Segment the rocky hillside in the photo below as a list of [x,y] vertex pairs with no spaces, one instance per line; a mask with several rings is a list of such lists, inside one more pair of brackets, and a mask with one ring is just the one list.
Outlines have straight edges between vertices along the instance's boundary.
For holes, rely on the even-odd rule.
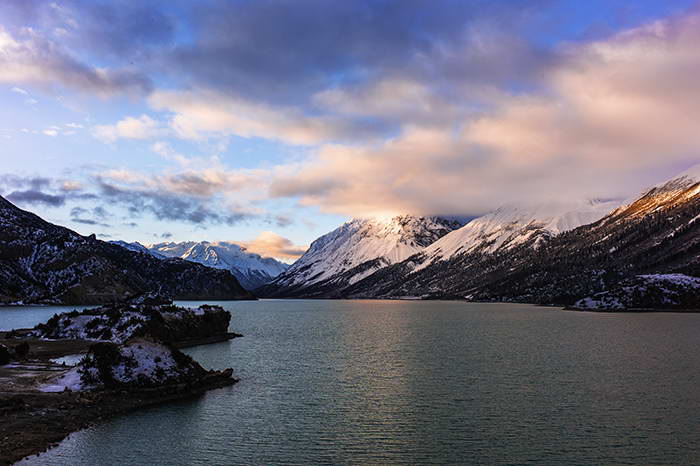
[[179,258],[211,267],[230,271],[245,288],[251,290],[268,283],[286,270],[290,266],[273,258],[261,256],[250,252],[240,245],[230,242],[183,242],[179,243],[169,242],[150,245],[147,250],[155,256]]
[[454,230],[464,225],[464,220],[435,217],[419,217],[406,215],[389,218],[375,218],[355,219],[314,241],[307,252],[286,271],[269,284],[255,291],[262,296],[337,296],[344,288],[385,267],[402,261]]
[[94,236],[84,237],[66,228],[49,223],[31,213],[21,210],[0,196],[0,303],[11,303],[100,304],[123,299],[149,292],[159,292],[177,299],[253,299],[252,295],[242,287],[230,273],[178,259],[160,260],[150,255],[127,250],[123,247],[98,240]]
[[700,310],[700,279],[681,274],[654,274],[650,275],[639,275],[622,281],[608,290],[577,301],[572,307],[576,309],[606,311],[631,310]]

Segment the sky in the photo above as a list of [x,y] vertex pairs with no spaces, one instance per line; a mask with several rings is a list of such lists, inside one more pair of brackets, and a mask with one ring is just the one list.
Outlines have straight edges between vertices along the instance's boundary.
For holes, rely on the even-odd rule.
[[617,0],[566,1],[544,0],[258,0],[200,1],[2,0],[0,14],[0,194],[21,207],[84,234],[148,244],[166,241],[234,241],[262,254],[291,262],[317,237],[358,216],[407,214],[477,216],[509,203],[552,199],[622,199],[700,162],[700,46],[700,5],[697,1]]

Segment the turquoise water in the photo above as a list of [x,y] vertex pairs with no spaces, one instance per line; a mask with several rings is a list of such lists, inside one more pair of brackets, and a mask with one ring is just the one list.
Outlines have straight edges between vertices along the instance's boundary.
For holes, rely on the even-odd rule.
[[[193,348],[187,352],[209,368],[233,367],[241,383],[211,392],[200,398],[134,413],[74,434],[56,448],[24,464],[61,465],[118,465],[336,464],[696,464],[700,462],[700,351],[700,314],[607,314],[566,312],[558,309],[509,304],[470,304],[459,302],[376,301],[301,301],[267,300],[252,302],[223,302],[233,315],[231,329],[246,336],[229,342]],[[26,319],[50,316],[45,310],[27,309]],[[4,322],[5,310],[0,310],[0,322]]]

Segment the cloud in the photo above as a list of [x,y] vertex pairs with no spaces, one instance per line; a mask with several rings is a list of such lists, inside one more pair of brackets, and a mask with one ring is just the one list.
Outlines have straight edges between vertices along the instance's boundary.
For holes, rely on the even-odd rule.
[[34,205],[32,204],[44,204],[53,207],[59,207],[65,204],[66,198],[64,196],[48,194],[40,191],[31,189],[32,190],[16,191],[12,192],[5,197],[10,201],[14,203]]
[[[482,99],[479,112],[456,112],[447,125],[434,125],[430,118],[432,97],[417,87],[410,94],[426,104],[425,120],[404,125],[400,135],[379,145],[357,147],[325,145],[309,160],[276,172],[270,190],[271,196],[300,198],[303,205],[320,205],[324,211],[356,215],[391,212],[478,214],[515,200],[536,201],[549,197],[621,197],[699,160],[700,127],[700,91],[694,78],[700,71],[700,13],[695,13],[671,18],[619,33],[605,40],[569,45],[561,49],[555,65],[550,66],[537,87],[527,92],[494,92]],[[364,108],[362,99],[357,105],[343,93],[333,91],[319,96],[323,102],[357,112]]]
[[28,91],[25,90],[16,86],[11,88],[11,91],[17,93],[24,95],[28,95]]
[[294,223],[294,219],[289,215],[285,214],[279,214],[274,216],[274,222],[278,227],[283,228],[287,227],[293,224]]
[[519,69],[523,77],[539,65],[540,60],[532,60],[537,50],[516,39],[524,21],[549,2],[537,0],[493,2],[451,0],[428,2],[417,0],[388,1],[358,0],[350,2],[330,2],[323,0],[307,0],[303,2],[281,2],[273,0],[262,0],[254,2],[240,2],[233,7],[228,2],[211,2],[194,14],[195,41],[176,47],[169,61],[172,68],[183,71],[197,85],[262,102],[291,105],[302,104],[311,95],[340,84],[361,81],[388,74],[428,77],[437,80],[456,78],[463,82],[476,80],[490,82],[504,79],[508,70]]
[[265,257],[274,257],[283,260],[295,260],[301,256],[309,247],[296,245],[290,240],[270,231],[263,231],[252,241],[235,243],[246,248],[250,252],[258,254]]
[[8,193],[4,196],[12,202],[27,205],[43,205],[51,207],[61,207],[69,200],[85,200],[94,199],[94,194],[83,192],[82,186],[78,183],[70,180],[65,180],[49,178],[41,176],[22,176],[11,174],[4,174],[0,176],[0,193]]
[[371,139],[384,128],[380,126],[331,115],[308,116],[299,108],[263,104],[210,90],[201,89],[196,91],[156,91],[148,100],[154,109],[173,113],[170,124],[176,135],[182,138],[195,140],[205,138],[210,135],[221,136],[235,135],[248,138],[253,137],[261,137],[278,140],[292,144],[315,144],[331,141],[347,141],[355,139]]
[[45,37],[35,30],[28,28],[21,29],[22,38],[15,37],[0,25],[0,67],[3,71],[0,75],[0,83],[35,85],[49,89],[61,87],[108,97],[118,93],[125,93],[139,95],[149,91],[151,87],[150,81],[139,72],[128,68],[118,69],[98,68],[80,62],[63,49],[61,45]]
[[97,225],[108,228],[111,226],[103,221],[109,216],[109,215],[103,207],[99,206],[89,209],[77,206],[71,209],[70,213],[71,221],[77,223],[88,225]]
[[234,225],[253,218],[254,214],[244,209],[238,210],[232,207],[225,209],[214,210],[211,206],[216,206],[210,197],[202,196],[201,192],[195,194],[173,191],[151,184],[119,184],[107,176],[103,175],[95,178],[100,194],[100,198],[109,203],[119,205],[126,208],[131,216],[139,217],[145,213],[149,213],[159,220],[174,221],[180,221],[205,226],[209,224],[221,224]]
[[157,136],[163,134],[163,129],[156,120],[144,114],[139,117],[127,117],[113,125],[101,125],[93,127],[93,135],[98,139],[106,143],[113,143],[120,139],[149,139]]

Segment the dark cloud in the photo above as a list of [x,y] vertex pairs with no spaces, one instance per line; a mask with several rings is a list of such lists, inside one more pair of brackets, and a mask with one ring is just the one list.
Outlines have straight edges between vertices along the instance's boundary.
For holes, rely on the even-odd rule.
[[161,234],[160,237],[164,239],[168,239],[173,237],[173,234],[169,232],[165,232]]
[[[141,94],[151,91],[151,82],[144,67],[134,61],[128,62],[122,59],[108,66],[94,67],[85,63],[84,56],[80,58],[74,51],[99,46],[104,43],[121,44],[123,59],[130,39],[143,43],[143,37],[158,28],[148,27],[149,21],[134,21],[130,14],[125,18],[106,15],[97,20],[99,5],[94,2],[72,2],[60,3],[35,0],[7,0],[0,9],[0,32],[8,36],[4,42],[0,56],[0,66],[4,71],[0,78],[0,82],[33,84],[46,88],[68,88],[100,95],[112,95],[116,93]],[[133,24],[145,33],[134,36],[134,32],[125,25]],[[117,38],[109,33],[123,27]],[[104,63],[104,53],[98,58]],[[139,16],[135,11],[136,16],[148,18],[149,14]],[[150,17],[158,13],[155,9]]]
[[106,211],[101,207],[96,207],[92,209],[88,209],[77,206],[70,210],[71,221],[77,223],[88,225],[97,225],[108,228],[112,225],[103,222],[107,217]]
[[66,199],[65,196],[48,194],[34,189],[22,191],[14,191],[7,195],[6,198],[13,203],[26,204],[44,204],[53,207],[59,207],[65,204]]
[[274,217],[274,222],[278,227],[283,228],[284,228],[293,224],[294,220],[291,216],[283,214],[279,214]]
[[67,191],[63,188],[66,180],[54,179],[37,176],[21,176],[10,174],[2,174],[0,177],[0,193],[10,192],[4,196],[11,202],[27,205],[44,205],[52,207],[61,207],[69,200],[79,199],[83,200],[94,199],[96,195],[78,189]]
[[261,100],[298,101],[319,90],[342,84],[372,80],[383,74],[429,77],[442,81],[450,77],[465,80],[493,81],[506,78],[503,72],[518,69],[521,79],[544,61],[535,48],[516,39],[524,19],[549,2],[541,0],[514,0],[498,2],[479,0],[445,0],[439,1],[407,0],[359,0],[344,2],[322,0],[292,1],[262,0],[253,2],[209,1],[204,8],[199,3],[193,16],[197,39],[193,44],[177,47],[171,63],[179,70],[189,73],[194,83],[214,87]]
[[[77,48],[88,48],[92,51],[102,54],[107,53],[113,56],[133,60],[152,58],[152,48],[168,46],[172,42],[175,29],[173,21],[165,12],[168,7],[154,2],[129,2],[107,3],[90,0],[83,0],[64,3],[70,14],[80,18],[79,33],[68,38],[68,43]],[[142,66],[147,64],[137,63]]]
[[155,216],[158,220],[179,221],[205,226],[209,223],[233,225],[252,218],[252,214],[245,212],[219,212],[211,210],[208,206],[212,204],[210,199],[205,199],[167,191],[123,188],[109,182],[97,176],[95,181],[100,191],[101,198],[106,202],[117,204],[125,207],[132,216],[138,217],[145,213],[149,213]]

